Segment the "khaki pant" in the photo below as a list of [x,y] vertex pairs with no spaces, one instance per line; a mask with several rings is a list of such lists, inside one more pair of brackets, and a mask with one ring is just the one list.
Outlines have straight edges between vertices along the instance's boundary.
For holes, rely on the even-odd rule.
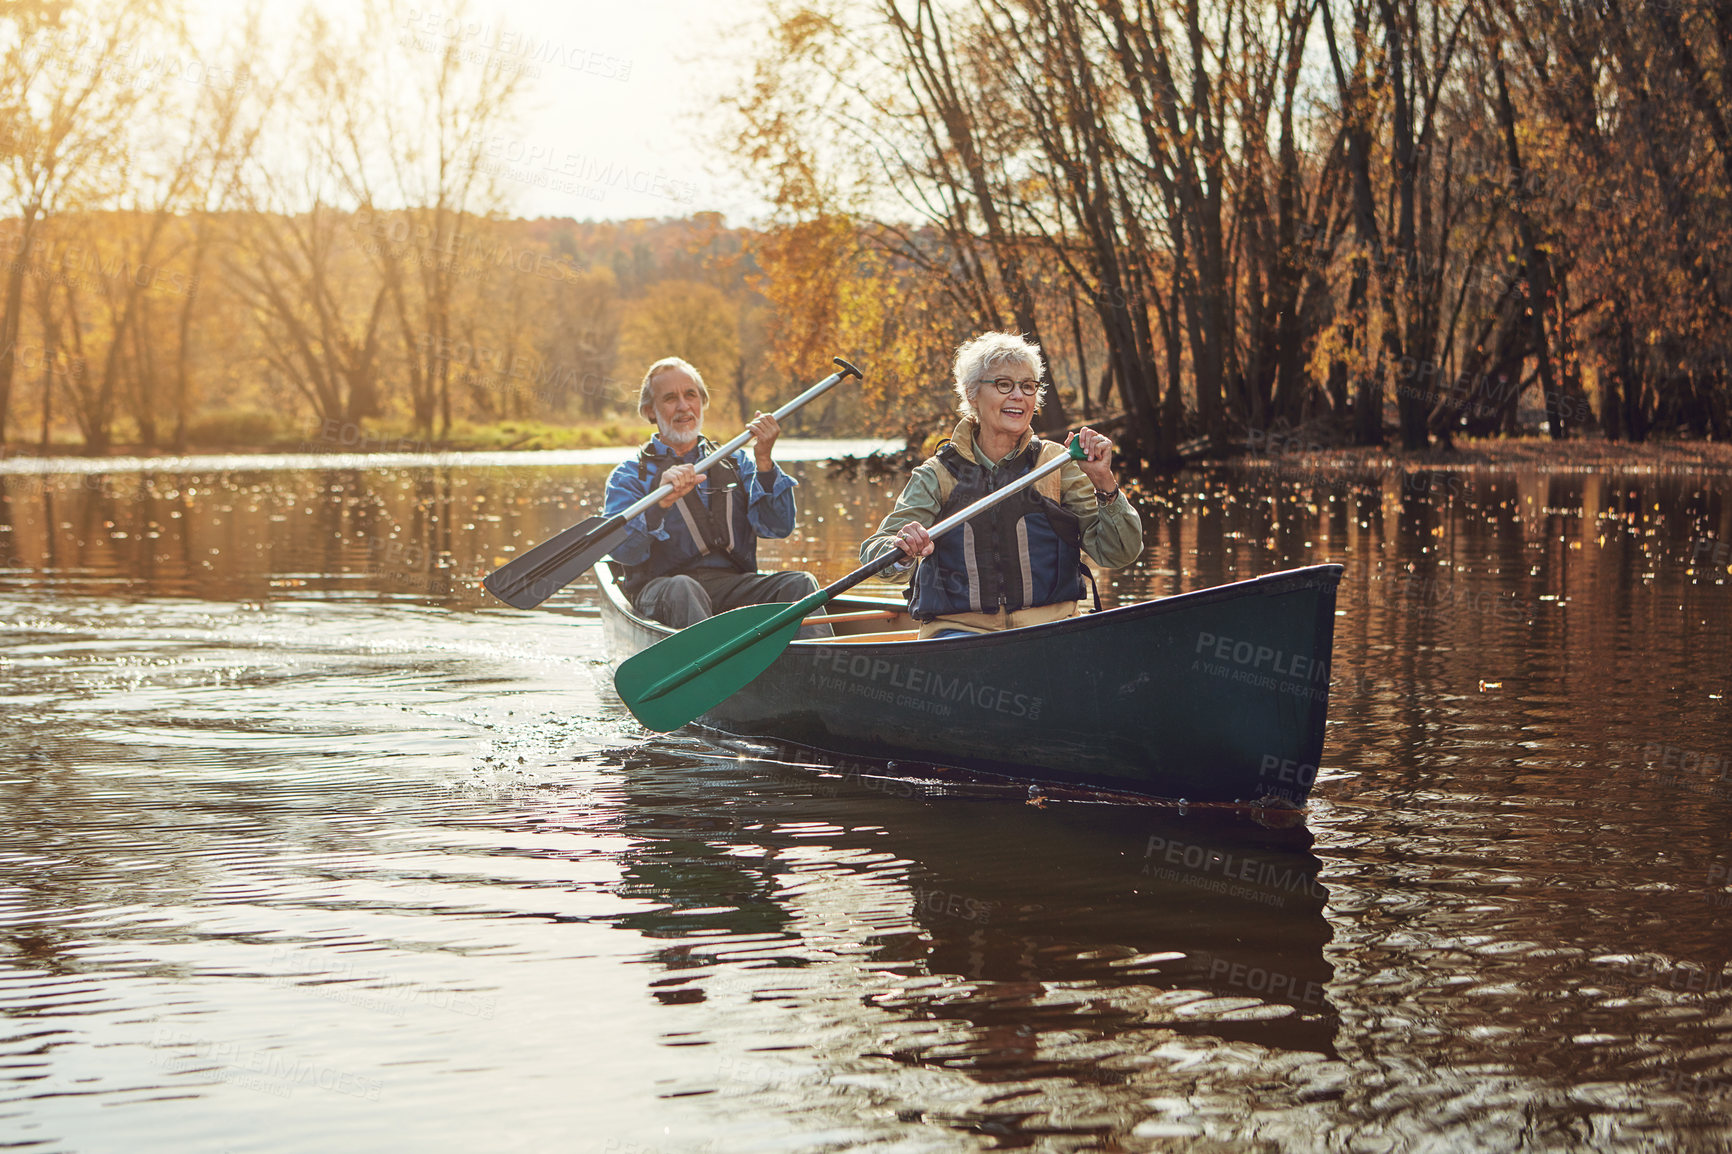
[[[702,568],[683,574],[651,579],[640,589],[633,604],[639,613],[680,630],[719,613],[748,605],[797,601],[819,589],[815,578],[803,571],[743,574],[730,569]],[[833,637],[833,628],[825,624],[801,627],[798,638]]]

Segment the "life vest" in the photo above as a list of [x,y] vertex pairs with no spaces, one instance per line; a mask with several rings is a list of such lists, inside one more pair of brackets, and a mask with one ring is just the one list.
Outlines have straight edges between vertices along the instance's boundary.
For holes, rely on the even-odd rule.
[[[1056,500],[1061,491],[1056,472],[934,540],[934,551],[918,563],[911,584],[910,613],[922,622],[954,614],[1007,612],[1081,599],[1087,574],[1081,559],[1082,520]],[[933,459],[940,467],[940,520],[1020,478],[1041,461],[1065,452],[1062,446],[1036,438],[1016,457],[992,471],[963,455],[950,440],[942,444]]]
[[[756,534],[748,519],[749,500],[743,489],[739,468],[731,455],[710,466],[696,488],[667,509],[655,505],[643,514],[647,528],[654,532],[670,514],[685,533],[673,532],[666,540],[652,539],[650,558],[642,565],[624,566],[623,590],[633,599],[644,584],[655,578],[677,574],[699,567],[706,557],[720,556],[741,573],[756,572]],[[640,479],[653,491],[665,469],[683,462],[680,455],[652,440],[640,449],[637,460]],[[715,446],[706,440],[700,440],[699,458],[714,451]]]

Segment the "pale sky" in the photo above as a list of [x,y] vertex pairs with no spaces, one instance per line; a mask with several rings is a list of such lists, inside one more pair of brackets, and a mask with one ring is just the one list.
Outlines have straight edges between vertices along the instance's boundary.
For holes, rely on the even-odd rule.
[[[413,51],[411,35],[433,44],[438,37],[456,34],[476,52],[510,64],[526,73],[521,127],[502,159],[512,172],[513,211],[520,216],[570,216],[580,220],[687,215],[698,210],[722,211],[733,225],[761,214],[760,201],[701,144],[718,96],[738,69],[727,47],[741,43],[736,31],[764,11],[759,0],[472,0],[462,31],[451,16],[456,4],[405,3],[404,51]],[[220,38],[220,23],[238,20],[239,0],[187,0],[196,36]],[[303,0],[263,0],[267,16],[288,37]],[[353,7],[338,0],[315,0],[336,12]]]

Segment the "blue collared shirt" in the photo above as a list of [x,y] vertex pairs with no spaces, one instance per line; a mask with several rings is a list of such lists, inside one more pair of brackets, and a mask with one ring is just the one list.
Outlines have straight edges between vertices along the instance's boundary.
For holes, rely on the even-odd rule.
[[[793,530],[796,513],[794,493],[797,482],[774,465],[767,474],[759,474],[752,455],[742,448],[731,457],[739,473],[741,489],[748,496],[747,520],[757,537],[777,539],[787,537]],[[659,524],[651,529],[643,513],[628,522],[628,536],[610,555],[623,565],[642,565],[650,560],[653,549],[669,559],[669,568],[678,568],[700,553],[699,543],[693,540],[682,517],[658,508]],[[615,468],[606,484],[604,516],[621,512],[661,485],[659,473],[653,466],[640,469],[636,455]],[[706,473],[695,491],[706,509],[711,501],[711,477]],[[676,457],[680,463],[696,464],[702,450],[701,441]],[[726,558],[713,553],[697,563],[701,566],[732,567]],[[660,452],[673,452],[657,435],[651,442]]]

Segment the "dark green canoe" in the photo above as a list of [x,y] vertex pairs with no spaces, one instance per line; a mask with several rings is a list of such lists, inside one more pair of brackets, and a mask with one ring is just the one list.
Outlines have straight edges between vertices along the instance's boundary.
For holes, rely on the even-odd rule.
[[[839,597],[826,613],[877,613],[876,619],[838,621],[835,641],[795,641],[768,671],[693,724],[720,734],[789,744],[835,758],[894,762],[907,771],[942,766],[1030,781],[1080,785],[1197,802],[1304,802],[1316,775],[1324,738],[1336,597],[1341,565],[1312,566],[998,634],[924,641],[905,639],[914,625],[897,601]],[[674,632],[634,613],[605,562],[596,568],[609,657],[615,664]]]

